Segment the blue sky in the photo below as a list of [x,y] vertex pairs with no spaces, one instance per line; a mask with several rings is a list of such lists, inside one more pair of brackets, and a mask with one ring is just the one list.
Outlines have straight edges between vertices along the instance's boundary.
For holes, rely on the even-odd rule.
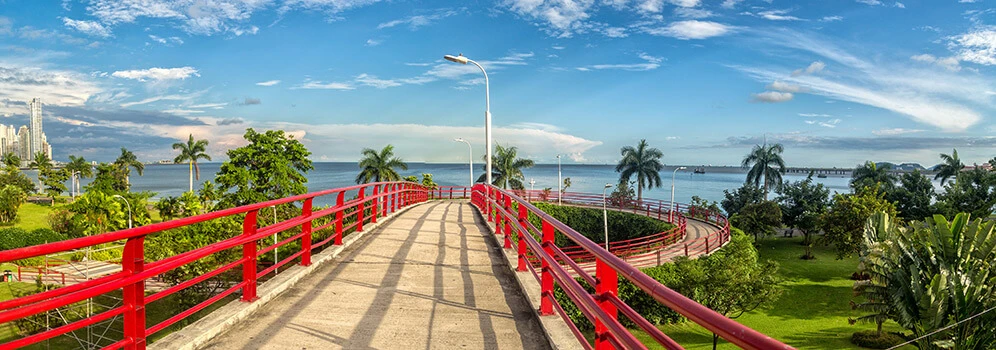
[[966,163],[983,162],[996,155],[996,11],[986,1],[736,1],[730,0],[570,1],[516,0],[489,2],[338,0],[108,0],[56,1],[0,0],[0,124],[26,125],[26,101],[40,96],[45,103],[45,129],[60,161],[72,153],[96,160],[111,160],[123,145],[147,160],[172,158],[171,144],[190,135],[211,141],[210,153],[222,160],[224,150],[242,145],[241,135],[247,127],[284,129],[303,139],[318,161],[356,161],[362,148],[395,144],[398,154],[409,161],[466,162],[465,146],[450,140],[460,136],[473,142],[476,156],[484,153],[482,74],[474,67],[443,61],[442,55],[463,53],[489,70],[496,141],[520,147],[520,154],[542,163],[555,162],[558,152],[579,163],[610,163],[618,160],[619,148],[644,138],[663,151],[668,164],[737,164],[752,145],[766,139],[786,145],[785,160],[795,166],[851,166],[867,159],[932,164],[955,146]]

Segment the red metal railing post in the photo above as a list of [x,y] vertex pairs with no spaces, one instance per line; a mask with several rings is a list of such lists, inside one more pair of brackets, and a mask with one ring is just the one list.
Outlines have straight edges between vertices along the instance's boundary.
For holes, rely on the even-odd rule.
[[396,183],[391,185],[391,193],[392,191],[391,198],[391,211],[392,213],[397,211],[398,209],[399,198],[397,197],[399,196],[398,191],[399,185]]
[[382,216],[387,216],[389,213],[388,209],[389,199],[390,184],[385,184],[383,185],[382,194],[382,198],[383,196],[381,207],[382,212]]
[[491,206],[491,201],[493,197],[493,192],[490,186],[485,185],[485,193],[484,202],[485,210],[487,213],[487,222],[494,222],[493,214]]
[[357,218],[356,232],[363,232],[363,226],[365,218],[365,197],[366,187],[361,187],[358,191],[359,205],[358,203],[356,219]]
[[709,236],[707,235],[705,238],[706,251],[704,252],[707,254],[709,254],[710,250],[709,240]]
[[[546,259],[542,259],[541,280],[541,290],[540,315],[553,315],[554,282],[551,267],[551,262]],[[548,222],[545,219],[542,224],[542,245],[548,257],[554,257],[554,243],[555,231],[553,226]]]
[[657,219],[660,220],[662,216],[662,210],[663,202],[661,201],[659,201],[657,209]]
[[371,205],[371,224],[376,223],[378,215],[379,207],[379,201],[378,203],[379,195],[379,191],[380,185],[373,186]]
[[[245,284],[243,288],[242,302],[251,302],[258,299],[256,291],[257,285],[256,281],[257,275],[257,241],[251,241],[243,244],[243,281]],[[243,236],[251,236],[255,234],[257,230],[257,222],[258,210],[253,210],[246,213],[243,225]]]
[[[301,240],[302,252],[300,265],[307,266],[311,265],[312,230],[313,226],[313,222],[310,219],[302,224],[302,235]],[[309,218],[312,213],[312,206],[313,198],[307,198],[302,205],[302,217]]]
[[685,256],[687,257],[689,256],[688,245],[687,243],[684,244],[684,248]]
[[[503,234],[502,229],[503,229],[502,224],[502,219],[503,215],[497,210],[495,210],[494,223],[495,221],[495,234],[499,236]],[[499,208],[500,206],[502,193],[496,193],[495,196],[496,200],[495,201]]]
[[[132,341],[125,349],[144,350],[146,345],[145,279],[123,287],[123,304],[127,309],[124,314],[124,323],[123,327],[124,337]],[[122,268],[125,273],[131,275],[141,273],[144,269],[144,236],[127,239],[122,258]],[[255,241],[252,246],[255,247]]]
[[339,210],[336,212],[335,223],[335,236],[333,244],[336,245],[342,245],[343,233],[344,207],[344,199],[345,193],[344,191],[340,191],[337,196],[336,206]]
[[[517,255],[518,257],[517,271],[527,271],[527,248],[526,239],[523,238],[524,235],[529,235],[528,231],[524,229],[518,233],[517,241],[518,245]],[[519,209],[518,218],[519,223],[523,228],[527,227],[528,217],[528,212],[526,206],[520,204],[518,208]]]
[[[617,307],[610,301],[609,294],[614,295],[618,295],[618,279],[616,271],[600,259],[596,260],[596,299],[600,308],[613,320],[617,320]],[[595,326],[595,350],[605,350],[614,349],[613,345],[609,342],[611,336],[607,328],[601,321],[596,319]]]
[[[504,221],[505,225],[504,235],[505,233],[503,248],[507,249],[512,248],[511,235],[511,226],[510,222],[512,217],[507,215]],[[512,212],[511,200],[510,196],[504,195],[504,205],[507,212],[510,213]]]

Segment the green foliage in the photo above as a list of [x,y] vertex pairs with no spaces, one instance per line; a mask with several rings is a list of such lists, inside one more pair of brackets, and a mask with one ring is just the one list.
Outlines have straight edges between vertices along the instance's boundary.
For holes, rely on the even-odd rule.
[[84,236],[83,227],[78,226],[73,220],[74,213],[66,209],[58,209],[49,213],[47,220],[51,229],[68,237],[80,237]]
[[743,160],[741,164],[744,169],[750,168],[747,175],[746,182],[752,184],[756,187],[764,188],[765,200],[772,187],[777,188],[781,186],[782,180],[782,175],[786,170],[785,163],[781,155],[784,151],[784,147],[778,143],[770,145],[756,145],[752,150]]
[[698,196],[692,196],[689,204],[691,208],[690,213],[690,217],[706,220],[710,220],[710,217],[715,213],[720,212],[719,204],[715,201],[710,202]]
[[142,176],[144,172],[144,164],[138,160],[134,153],[123,147],[121,149],[121,153],[118,158],[114,161],[113,165],[118,168],[119,171],[124,174],[126,184],[129,183],[128,179],[130,176],[131,168],[135,169],[139,176]]
[[[567,206],[560,206],[548,203],[533,203],[537,208],[550,215],[595,242],[604,243],[604,224],[602,209]],[[615,211],[608,211],[609,235],[609,241],[616,241],[647,236],[672,229],[674,226],[668,223],[640,215]],[[572,246],[577,244],[558,232],[555,238],[555,243],[559,246]],[[541,222],[538,217],[531,215],[529,220],[536,228],[541,228]]]
[[659,149],[650,147],[645,139],[641,139],[636,147],[628,146],[622,147],[620,151],[622,158],[614,169],[621,174],[619,180],[620,184],[628,182],[635,174],[636,178],[637,201],[642,201],[642,192],[644,188],[649,189],[662,186],[660,172],[664,167],[662,162],[663,152]]
[[[533,160],[527,159],[521,159],[517,157],[518,148],[514,147],[504,147],[498,143],[496,146],[492,166],[492,184],[505,189],[521,190],[525,189],[523,182],[525,178],[521,170],[534,166]],[[484,171],[481,176],[477,179],[477,182],[486,182],[487,160],[485,154],[484,159]]]
[[426,187],[430,189],[434,189],[438,188],[439,185],[433,180],[433,175],[429,173],[422,173],[422,179],[421,184]]
[[883,211],[892,216],[896,216],[896,209],[894,204],[885,199],[884,194],[870,188],[855,194],[835,194],[830,207],[828,211],[820,216],[819,227],[824,233],[823,239],[825,243],[833,245],[839,259],[859,252],[863,239],[863,234],[866,222],[876,212]]
[[[805,236],[804,244],[808,245],[812,243],[811,236],[818,228],[818,218],[830,207],[829,189],[822,184],[813,182],[811,175],[806,180],[786,183],[778,190],[779,196],[777,200],[780,204],[785,225],[801,230]],[[807,250],[806,258],[811,257],[811,253]]]
[[739,212],[745,205],[759,203],[765,200],[765,194],[763,189],[749,183],[745,183],[745,184],[733,192],[732,193],[728,190],[724,190],[724,198],[720,203],[727,215],[731,217]]
[[851,342],[854,344],[864,348],[877,349],[889,349],[906,341],[903,337],[893,333],[881,333],[874,331],[860,331],[854,333],[851,338]]
[[[176,228],[146,237],[146,258],[150,261],[159,260],[196,249],[236,236],[242,232],[241,221],[233,217],[227,217]],[[237,248],[216,253],[164,273],[159,276],[161,280],[173,286],[209,272],[228,263],[235,261],[241,257],[241,250]],[[240,277],[241,269],[234,269],[219,276],[180,291],[176,300],[178,308],[183,309],[190,307],[221,290]]]
[[953,151],[951,155],[943,154],[939,154],[942,162],[936,169],[935,180],[940,179],[943,185],[949,179],[957,176],[959,173],[965,166],[961,161],[955,148]]
[[83,157],[77,157],[74,155],[70,155],[69,158],[70,161],[65,165],[65,169],[66,169],[71,173],[79,173],[76,175],[80,178],[87,178],[93,176],[93,169],[92,165],[87,162]]
[[100,163],[96,168],[96,174],[94,180],[86,186],[86,191],[96,191],[108,193],[116,193],[127,192],[130,188],[127,179],[128,174],[125,169],[112,164]]
[[27,198],[27,194],[17,186],[11,185],[6,185],[0,188],[0,223],[13,223],[17,217],[18,210],[25,202]]
[[900,186],[896,187],[893,191],[888,192],[887,197],[889,200],[895,203],[899,215],[904,218],[910,220],[920,220],[929,216],[933,213],[931,207],[931,203],[935,194],[933,185],[929,179],[918,170],[914,170],[913,172],[905,173],[900,177]]
[[963,212],[972,214],[973,217],[985,217],[991,215],[996,204],[996,173],[984,170],[978,167],[972,170],[959,172],[954,181],[947,184],[944,192],[937,195],[935,212],[950,216]]
[[201,198],[191,192],[185,192],[179,197],[166,197],[162,198],[155,204],[155,208],[159,211],[160,215],[164,221],[197,215],[202,213],[205,207]]
[[418,177],[414,175],[409,175],[411,176],[407,176],[402,179],[403,181],[412,182],[418,182]]
[[[37,245],[66,240],[68,237],[51,229],[41,228],[30,231],[30,232],[21,228],[14,227],[0,229],[0,251]],[[33,266],[42,264],[44,257],[35,257],[21,260],[13,261],[16,264],[28,266]]]
[[56,170],[51,168],[44,168],[39,171],[39,177],[44,187],[44,191],[49,197],[55,198],[68,190],[65,183],[69,178],[69,172],[65,169]]
[[199,179],[200,174],[199,167],[199,160],[203,159],[211,161],[211,157],[206,152],[206,148],[209,143],[207,140],[194,140],[193,135],[189,133],[189,140],[185,143],[179,142],[172,145],[173,150],[179,150],[180,152],[174,159],[174,163],[180,164],[186,162],[192,167],[188,170],[191,171],[189,185],[189,191],[193,191],[193,178]]
[[13,152],[8,152],[2,156],[2,162],[5,167],[11,167],[15,168],[15,169],[19,167],[21,163],[21,159],[18,155]]
[[571,186],[572,182],[570,177],[567,177],[563,179],[562,187],[561,191],[564,192]]
[[73,213],[72,219],[72,225],[79,228],[79,232],[72,232],[74,233],[89,236],[108,232],[127,227],[127,216],[125,204],[109,195],[98,191],[89,191],[77,198],[77,200],[68,206],[69,210]]
[[781,208],[773,201],[764,201],[754,204],[749,204],[743,207],[739,213],[730,218],[731,224],[740,228],[745,232],[753,236],[756,243],[761,237],[773,234],[775,229],[782,226],[782,215]]
[[850,182],[850,186],[856,193],[866,188],[875,187],[881,189],[887,193],[891,192],[897,180],[896,176],[890,172],[891,168],[888,164],[879,168],[876,163],[871,161],[867,161],[862,165],[856,167],[852,173],[852,178]]
[[364,148],[361,152],[363,156],[359,163],[360,172],[357,176],[355,180],[357,184],[374,182],[391,181],[399,181],[400,177],[394,168],[399,168],[403,170],[408,170],[408,165],[402,159],[394,155],[394,145],[387,145],[379,152],[369,148]]
[[0,171],[0,187],[3,187],[7,185],[12,185],[20,188],[23,193],[33,193],[36,189],[35,185],[30,178],[29,178],[16,167],[7,167]]
[[294,139],[292,135],[287,135],[281,130],[270,130],[260,134],[250,127],[243,136],[249,143],[245,146],[227,151],[229,160],[223,163],[215,181],[219,190],[223,194],[219,206],[224,207],[233,207],[307,193],[305,172],[313,169],[312,161],[308,158],[311,154],[301,142]]
[[[608,204],[614,207],[623,208],[630,208],[635,202],[635,192],[633,188],[634,183],[633,181],[627,182],[624,181],[619,183],[607,199]],[[549,189],[545,189],[545,194],[549,197]]]

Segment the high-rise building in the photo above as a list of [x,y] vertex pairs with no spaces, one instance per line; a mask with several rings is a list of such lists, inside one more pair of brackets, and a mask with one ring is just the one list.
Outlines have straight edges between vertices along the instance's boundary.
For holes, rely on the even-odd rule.
[[30,136],[31,134],[29,154],[33,154],[37,152],[44,152],[43,142],[42,115],[42,103],[40,98],[34,98],[29,102],[30,114]]
[[19,155],[22,159],[22,163],[26,162],[30,162],[31,157],[30,136],[31,133],[27,126],[21,126],[18,131],[17,136],[19,147]]

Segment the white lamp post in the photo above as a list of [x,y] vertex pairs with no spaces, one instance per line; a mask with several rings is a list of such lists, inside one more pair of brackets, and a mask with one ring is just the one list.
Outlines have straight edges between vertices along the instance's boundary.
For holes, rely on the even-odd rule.
[[527,200],[531,200],[531,194],[534,190],[535,179],[531,178],[529,184],[530,182],[530,192],[527,196]]
[[486,94],[485,128],[487,149],[486,150],[486,178],[487,184],[492,184],[492,145],[491,122],[489,87],[489,81],[488,76],[484,68],[476,62],[460,54],[459,56],[446,55],[443,57],[447,60],[458,63],[464,64],[471,63],[478,67],[484,75],[485,80]]
[[687,169],[686,167],[683,166],[675,168],[672,178],[671,195],[671,202],[669,210],[669,221],[673,223],[674,201],[675,178],[677,170],[683,170]]
[[462,138],[457,138],[453,141],[458,142],[466,143],[468,145],[469,153],[469,179],[470,179],[468,188],[473,187],[474,180],[473,175],[473,153],[471,144],[466,140]]
[[558,160],[558,205],[562,205],[562,182],[561,161],[561,156],[559,153],[556,157]]
[[607,219],[606,196],[606,190],[612,187],[612,184],[606,183],[603,189],[603,220],[605,240],[605,248],[607,252],[609,249],[609,241],[608,234]]
[[126,204],[128,213],[128,229],[132,228],[132,214],[129,201],[127,199],[120,195],[113,195],[112,197],[114,198],[123,200]]

